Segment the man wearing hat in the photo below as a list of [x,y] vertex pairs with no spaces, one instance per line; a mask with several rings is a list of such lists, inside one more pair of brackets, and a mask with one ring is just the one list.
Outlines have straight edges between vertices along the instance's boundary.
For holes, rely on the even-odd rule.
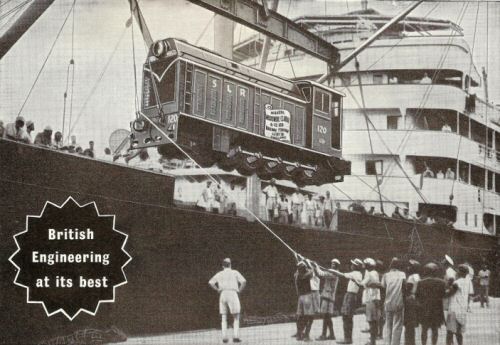
[[26,123],[26,130],[25,141],[30,144],[33,144],[33,139],[31,134],[35,129],[34,123],[32,121],[28,120]]
[[436,345],[438,340],[439,329],[444,322],[443,304],[442,300],[445,295],[446,287],[446,282],[442,279],[438,278],[439,272],[439,268],[437,264],[431,262],[425,265],[423,269],[422,279],[418,283],[415,296],[419,306],[418,313],[418,320],[421,326],[421,340],[422,345],[427,345],[428,330],[432,329],[432,345]]
[[[338,284],[338,276],[328,271],[322,270],[316,264],[315,270],[317,275],[324,280],[323,289],[321,292],[320,301],[320,313],[323,319],[322,335],[316,340],[335,340],[332,318],[334,315],[334,309],[336,296],[336,292]],[[336,258],[331,260],[331,270],[337,270],[340,265],[340,261]],[[327,331],[329,331],[329,335],[327,337]]]
[[[450,256],[446,255],[443,261],[443,265],[445,268],[445,274],[444,279],[447,284],[448,289],[450,287],[457,277],[457,273],[454,268],[454,262],[453,260]],[[443,306],[445,314],[445,318],[449,308],[450,299],[447,296],[443,300]]]
[[310,337],[309,335],[315,313],[312,293],[310,281],[314,273],[313,271],[304,260],[300,260],[297,264],[297,270],[294,275],[295,284],[298,297],[297,316],[297,332],[295,336],[299,340],[309,341]]
[[17,141],[26,141],[26,135],[24,130],[23,129],[25,122],[24,118],[21,116],[17,116],[16,119],[14,123],[10,123],[6,125],[3,135],[3,138],[6,139]]
[[415,295],[418,284],[420,280],[420,264],[417,260],[410,259],[408,262],[407,272],[408,276],[405,289],[406,293],[405,296],[404,315],[405,341],[405,345],[415,345],[415,328],[418,327],[418,306],[416,302]]
[[266,200],[266,207],[268,214],[268,220],[270,221],[274,221],[278,216],[278,214],[275,215],[275,208],[277,211],[277,206],[278,196],[279,194],[277,189],[275,185],[276,181],[274,178],[272,178],[269,185],[264,188],[262,192],[266,195],[267,199]]
[[446,321],[447,332],[446,341],[447,345],[453,345],[453,334],[456,337],[458,345],[463,345],[463,334],[466,328],[467,309],[469,296],[469,284],[466,278],[468,271],[468,267],[464,265],[458,265],[457,279],[452,284],[449,291],[450,300],[449,309]]
[[377,304],[380,303],[380,288],[379,290],[380,280],[378,272],[375,270],[376,264],[375,260],[371,258],[367,258],[363,261],[366,269],[364,277],[361,284],[364,288],[362,296],[362,302],[366,307],[366,319],[369,325],[370,340],[366,345],[375,345],[378,332],[378,324],[380,317],[380,311]]
[[363,262],[357,258],[351,261],[351,272],[343,273],[336,271],[332,271],[332,273],[349,280],[346,293],[345,293],[341,310],[343,322],[344,340],[336,342],[339,344],[352,344],[353,317],[358,304],[358,300],[357,295],[359,291],[361,282],[363,278],[361,271],[363,267]]
[[230,258],[225,258],[222,264],[223,270],[214,275],[210,280],[209,284],[215,291],[219,292],[219,309],[222,321],[221,324],[223,343],[228,343],[227,334],[227,317],[228,311],[233,317],[233,342],[242,342],[239,338],[239,318],[241,306],[238,295],[244,288],[246,284],[245,278],[237,271],[231,268],[231,262]]
[[46,126],[43,132],[40,132],[36,135],[34,144],[37,145],[49,147],[52,145],[52,129],[50,126]]
[[382,287],[385,289],[385,301],[384,305],[385,315],[385,337],[387,345],[399,345],[400,343],[403,326],[404,300],[403,299],[403,287],[406,277],[405,273],[401,269],[403,268],[402,262],[397,258],[393,258],[390,265],[390,270],[383,277],[381,283]]

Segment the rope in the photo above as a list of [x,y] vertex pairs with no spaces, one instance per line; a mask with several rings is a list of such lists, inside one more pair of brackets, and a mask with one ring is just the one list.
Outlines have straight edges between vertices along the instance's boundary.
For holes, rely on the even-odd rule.
[[[485,124],[486,122],[485,131],[485,148],[484,152],[483,165],[484,169],[488,171],[486,168],[486,161],[488,149],[488,141],[489,137],[488,133],[489,129],[487,125],[488,123],[488,109],[489,104],[487,101],[485,104]],[[488,189],[488,178],[489,174],[487,172],[485,178],[485,183],[483,191],[482,204],[481,234],[485,233],[484,232],[484,217],[485,213],[484,212],[485,208],[486,192]],[[487,73],[489,68],[488,64],[489,44],[489,34],[488,21],[489,13],[487,10],[486,36],[486,71]],[[471,55],[471,67],[472,65],[473,52],[474,50],[475,36],[476,32],[474,32],[474,40]],[[477,24],[477,14],[476,16],[476,26]],[[477,11],[479,11],[479,2]],[[486,7],[488,10],[488,2]],[[493,226],[495,224],[493,219]],[[492,186],[494,188],[493,183]]]
[[[16,17],[23,9],[29,2],[23,2],[25,3],[21,6],[17,6],[17,10],[5,21],[5,23],[0,26],[0,31],[5,27],[10,24],[12,23],[13,19],[17,18]],[[1,21],[3,18],[0,19]]]
[[2,3],[0,3],[0,8],[4,7],[6,5],[12,1],[13,0],[7,0]]
[[[358,86],[359,86],[362,103],[363,109],[363,114],[366,114],[366,107],[361,78],[359,66],[359,62],[357,58],[355,58],[355,62],[356,72],[358,80]],[[380,202],[380,207],[381,213],[385,213],[384,210],[380,188],[380,184],[378,174],[376,167],[375,168],[376,183]],[[374,154],[373,145],[368,121],[368,117],[369,116],[365,115],[365,121],[368,135],[371,153],[373,156]]]
[[69,132],[67,136],[67,140],[68,140],[75,127],[89,102],[89,101],[95,92],[110,64],[113,59],[115,53],[123,39],[127,28],[125,27],[122,32],[120,36],[118,41],[114,47],[107,61],[98,78],[94,84],[91,91],[85,100],[80,110],[74,123],[71,127]]
[[24,101],[19,111],[17,116],[20,116],[32,92],[38,81],[40,76],[43,71],[46,64],[52,53],[56,43],[57,43],[58,39],[60,36],[69,17],[72,12],[74,7],[74,3],[73,3],[64,20],[55,38],[45,59],[41,67],[38,72],[36,77],[26,96]]
[[133,11],[131,6],[130,10],[131,14],[131,30],[132,56],[133,64],[134,86],[134,98],[135,112],[137,113],[139,110],[138,92],[137,81],[137,73],[136,62],[135,41],[134,28],[133,15]]
[[[475,21],[475,26],[474,30],[472,46],[471,51],[471,59],[469,67],[469,77],[470,75],[472,70],[473,62],[473,54],[475,46],[478,20],[479,6],[479,2],[477,5]],[[457,167],[456,179],[453,180],[450,195],[450,206],[452,201],[451,198],[453,195],[455,184],[458,179],[458,175],[459,171],[458,169],[460,165],[459,162],[460,149],[461,145],[462,137],[459,133],[459,141],[458,145],[456,158],[457,162]],[[487,151],[486,146],[486,142],[485,145],[485,160],[486,158],[486,153]],[[486,135],[488,134],[487,132],[488,130],[486,126],[486,128]],[[486,139],[487,141],[487,135],[486,137],[485,141]]]
[[[74,82],[74,32],[75,14],[75,10],[76,0],[74,0],[73,4],[72,21],[71,44],[71,58],[68,64],[68,66],[66,74],[66,85],[64,95],[63,115],[62,130],[62,135],[64,139],[65,124],[66,112],[66,105],[69,85],[70,69],[73,66],[72,81],[71,85],[73,86]],[[72,91],[70,92],[73,92],[73,88]]]
[[32,0],[25,0],[25,1],[17,5],[0,16],[0,20],[2,20],[9,16],[11,14],[18,11],[19,10],[23,7],[30,2],[34,1]]
[[[194,44],[196,47],[200,41],[205,34],[209,27],[212,22],[213,22],[216,15],[215,12],[209,21],[206,25],[201,33],[196,40]],[[241,29],[240,31],[240,37],[241,35]]]

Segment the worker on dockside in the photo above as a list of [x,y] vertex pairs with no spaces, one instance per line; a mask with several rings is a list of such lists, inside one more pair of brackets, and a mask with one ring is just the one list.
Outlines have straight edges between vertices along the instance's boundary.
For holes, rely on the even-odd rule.
[[227,332],[227,314],[230,313],[233,318],[233,342],[237,343],[241,342],[239,335],[239,325],[241,305],[238,294],[243,290],[246,284],[245,278],[237,271],[231,268],[231,262],[230,258],[225,258],[222,263],[223,269],[216,274],[210,279],[209,284],[215,291],[219,292],[219,309],[221,316],[221,326],[223,343],[228,343]]
[[[331,272],[322,269],[316,265],[315,267],[316,275],[324,280],[323,287],[320,297],[320,314],[323,320],[322,335],[316,340],[336,340],[333,325],[332,318],[334,314],[336,294],[339,278]],[[331,268],[336,271],[340,265],[340,261],[337,259],[332,259],[331,264]],[[327,336],[327,331],[330,334]]]
[[353,318],[356,309],[358,305],[358,297],[357,297],[363,277],[361,270],[363,269],[363,262],[357,258],[351,261],[351,272],[343,273],[332,270],[331,272],[339,276],[349,280],[346,293],[345,293],[341,310],[343,322],[344,340],[336,342],[339,344],[352,344]]
[[313,298],[310,281],[314,274],[313,270],[309,266],[304,260],[300,260],[297,264],[297,269],[294,275],[295,283],[298,297],[297,316],[297,331],[294,336],[299,340],[310,341],[310,331],[315,313]]

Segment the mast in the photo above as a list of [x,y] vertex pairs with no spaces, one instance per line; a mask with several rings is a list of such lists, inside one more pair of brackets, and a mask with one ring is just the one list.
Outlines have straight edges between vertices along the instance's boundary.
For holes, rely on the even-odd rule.
[[7,53],[24,34],[52,4],[55,0],[35,0],[31,4],[23,13],[14,23],[2,36],[0,39],[0,60]]

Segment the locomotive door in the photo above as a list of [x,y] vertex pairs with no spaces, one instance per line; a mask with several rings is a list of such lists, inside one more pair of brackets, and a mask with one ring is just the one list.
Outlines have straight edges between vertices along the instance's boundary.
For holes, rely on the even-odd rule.
[[312,130],[312,149],[326,153],[331,151],[331,116],[332,118],[331,109],[331,94],[316,87],[314,87],[314,94],[313,115],[311,132]]

